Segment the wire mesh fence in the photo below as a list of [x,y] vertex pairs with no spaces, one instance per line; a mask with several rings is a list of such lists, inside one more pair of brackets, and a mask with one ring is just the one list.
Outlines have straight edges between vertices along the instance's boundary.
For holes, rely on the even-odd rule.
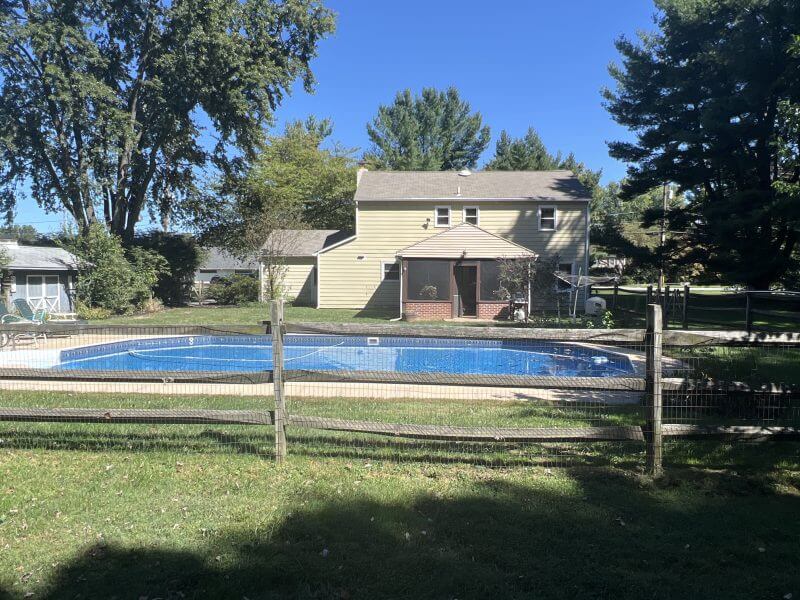
[[293,456],[433,463],[448,462],[494,466],[544,465],[549,466],[616,465],[659,471],[662,451],[683,451],[698,440],[729,443],[796,437],[800,426],[795,368],[800,356],[800,334],[663,331],[660,305],[650,304],[645,328],[592,330],[418,325],[305,324],[283,322],[281,304],[275,303],[270,332],[254,327],[99,327],[83,325],[21,324],[0,326],[0,445],[7,448],[110,449],[168,451],[230,451],[288,460]]
[[604,298],[617,323],[622,326],[643,326],[648,304],[657,302],[662,308],[665,329],[719,329],[753,331],[800,331],[800,292],[767,290],[763,291],[729,290],[721,288],[696,288],[683,284],[672,284],[661,290],[652,285],[638,287],[617,285],[593,287],[592,294]]
[[216,328],[187,326],[145,327],[44,323],[18,323],[0,325],[0,448],[52,448],[61,449],[243,452],[273,456],[271,357],[260,349],[270,345],[270,336],[255,327]]
[[385,458],[398,461],[461,462],[491,466],[543,464],[550,465],[607,463],[611,461],[641,461],[644,376],[643,331],[574,331],[554,330],[419,326],[398,328],[393,326],[289,325],[286,345],[286,407],[290,416],[287,434],[289,451],[371,460]]

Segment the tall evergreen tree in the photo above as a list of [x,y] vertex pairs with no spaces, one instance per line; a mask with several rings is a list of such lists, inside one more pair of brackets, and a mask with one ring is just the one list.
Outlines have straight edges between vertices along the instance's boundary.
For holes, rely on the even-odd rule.
[[[131,242],[139,218],[150,206],[158,212],[180,212],[180,201],[197,193],[196,180],[199,171],[212,165],[226,171],[231,165],[231,156],[252,155],[263,142],[263,127],[298,78],[310,89],[314,81],[309,65],[317,50],[318,41],[334,29],[334,16],[316,0],[84,0],[53,2],[46,0],[5,0],[0,3],[0,208],[7,210],[15,203],[18,190],[27,188],[35,200],[47,210],[66,209],[83,231],[97,221],[105,221],[110,231]],[[206,114],[216,145],[209,149],[199,142],[203,130],[199,115]]]
[[367,162],[377,168],[397,170],[450,170],[476,166],[478,159],[490,142],[490,128],[483,125],[480,113],[472,113],[469,104],[461,99],[457,90],[452,87],[444,91],[428,88],[423,89],[421,96],[413,97],[410,90],[398,92],[392,105],[381,105],[372,122],[367,124],[367,131],[374,148],[364,156]]
[[533,127],[530,127],[523,138],[514,139],[503,129],[499,139],[496,144],[494,157],[486,164],[486,169],[493,170],[551,170],[561,168],[562,158],[560,152],[554,155],[550,154],[540,137]]
[[800,135],[792,120],[800,103],[800,57],[792,46],[793,37],[800,33],[800,4],[795,0],[658,0],[658,33],[643,35],[639,43],[622,38],[616,43],[624,64],[610,68],[617,87],[604,93],[611,116],[637,134],[634,142],[611,142],[610,155],[630,163],[622,193],[629,199],[668,182],[675,182],[687,195],[685,204],[669,212],[670,227],[677,232],[672,238],[685,262],[703,263],[728,281],[765,289],[793,266],[800,235]]

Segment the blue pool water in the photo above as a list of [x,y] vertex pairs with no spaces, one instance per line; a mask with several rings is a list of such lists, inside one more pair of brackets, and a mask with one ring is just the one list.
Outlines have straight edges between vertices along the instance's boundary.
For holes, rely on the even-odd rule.
[[[306,335],[287,335],[286,340],[284,369],[405,372],[433,372],[459,374],[610,377],[630,375],[635,371],[628,357],[607,349],[566,343],[536,342],[508,342],[485,340],[426,339],[393,337],[375,338]],[[62,351],[55,369],[70,370],[158,371],[191,371],[255,372],[272,369],[272,350],[269,336],[191,336],[129,340]]]

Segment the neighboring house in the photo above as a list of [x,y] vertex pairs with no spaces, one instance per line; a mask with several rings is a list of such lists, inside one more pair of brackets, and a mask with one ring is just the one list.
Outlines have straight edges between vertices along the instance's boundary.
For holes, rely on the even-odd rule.
[[292,301],[297,305],[316,306],[317,298],[317,253],[349,237],[351,232],[335,230],[278,230],[269,235],[261,250],[260,265],[261,297],[263,302],[272,296],[271,290],[279,292],[279,296]]
[[536,255],[559,256],[559,271],[586,275],[588,267],[588,232],[590,195],[571,171],[403,172],[371,172],[361,168],[358,174],[356,195],[356,234],[317,251],[317,308],[390,309],[427,318],[470,316],[493,319],[501,314],[508,304],[497,297],[498,277],[497,258]]
[[3,269],[7,275],[2,282],[2,295],[12,301],[18,298],[27,299],[35,309],[44,309],[50,312],[73,312],[75,308],[75,284],[78,268],[78,260],[72,253],[58,247],[29,245],[19,244],[17,240],[0,239],[0,246],[9,259]]
[[234,274],[256,275],[259,269],[257,258],[242,260],[235,257],[221,248],[205,248],[205,257],[195,273],[194,282],[195,289],[200,297],[203,297],[206,288],[213,282],[222,277],[228,277]]

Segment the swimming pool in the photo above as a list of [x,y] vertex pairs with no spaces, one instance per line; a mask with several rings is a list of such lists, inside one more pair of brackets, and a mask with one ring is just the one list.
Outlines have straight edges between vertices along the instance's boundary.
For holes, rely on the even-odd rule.
[[[314,335],[286,335],[284,368],[323,371],[370,371],[493,375],[619,377],[634,374],[634,368],[628,356],[602,347],[570,343],[387,337],[376,338]],[[189,336],[136,339],[63,350],[52,369],[72,371],[115,371],[256,372],[272,369],[272,350],[269,336]]]

